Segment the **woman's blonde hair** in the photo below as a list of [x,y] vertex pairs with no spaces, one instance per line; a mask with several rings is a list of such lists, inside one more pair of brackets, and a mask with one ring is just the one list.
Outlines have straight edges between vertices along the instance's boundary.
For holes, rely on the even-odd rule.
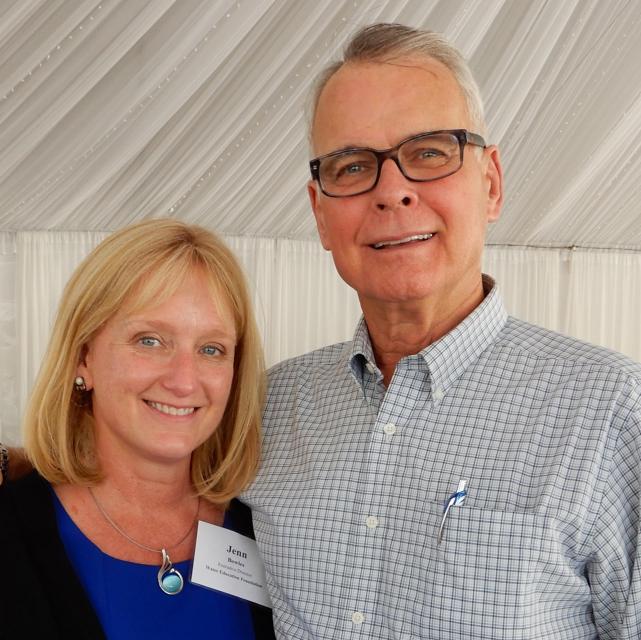
[[24,421],[25,445],[29,457],[38,472],[52,483],[94,484],[102,477],[95,454],[91,403],[83,403],[74,387],[76,370],[86,346],[109,319],[125,307],[134,311],[159,303],[171,296],[194,269],[200,270],[208,280],[213,301],[229,309],[234,319],[237,339],[234,362],[234,377],[227,406],[220,424],[210,437],[192,453],[191,480],[198,493],[212,502],[225,503],[248,485],[256,473],[260,452],[260,422],[265,386],[263,357],[260,337],[255,323],[244,275],[234,255],[214,234],[202,228],[171,219],[151,219],[127,227],[113,234],[96,247],[78,267],[65,287],[48,347],[27,408]]

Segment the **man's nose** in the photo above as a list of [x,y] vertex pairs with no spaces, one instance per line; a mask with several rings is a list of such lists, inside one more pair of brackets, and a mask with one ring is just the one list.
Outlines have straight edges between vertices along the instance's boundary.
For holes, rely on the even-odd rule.
[[374,191],[377,208],[382,211],[392,208],[403,207],[409,207],[416,203],[418,199],[416,193],[415,184],[404,176],[395,160],[391,158],[387,158],[382,164],[379,179]]

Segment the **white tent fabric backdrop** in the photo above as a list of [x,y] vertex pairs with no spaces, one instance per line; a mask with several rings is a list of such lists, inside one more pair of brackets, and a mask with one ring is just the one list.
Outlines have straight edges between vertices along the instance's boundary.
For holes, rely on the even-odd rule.
[[359,26],[376,21],[394,21],[444,32],[467,56],[485,97],[491,141],[500,146],[506,171],[506,200],[501,220],[490,229],[484,269],[496,277],[513,315],[641,357],[641,66],[641,3],[631,0],[201,0],[0,0],[0,438],[16,442],[20,414],[41,356],[59,293],[72,268],[108,231],[145,217],[169,215],[208,226],[222,234],[239,256],[252,283],[269,363],[351,335],[358,312],[356,297],[338,278],[318,242],[305,191],[307,160],[305,102],[313,78]]
[[[637,329],[641,312],[641,253],[600,251],[489,247],[486,251],[484,269],[497,279],[510,312],[529,321],[616,349],[641,361],[641,332]],[[6,296],[0,300],[0,437],[9,442],[19,442],[19,419],[46,345],[59,296],[73,268],[107,234],[100,232],[19,232],[17,236],[0,232],[0,291]],[[268,364],[351,336],[360,313],[355,294],[338,278],[329,257],[316,241],[229,237],[224,238],[242,262],[251,285],[258,320],[264,339]]]

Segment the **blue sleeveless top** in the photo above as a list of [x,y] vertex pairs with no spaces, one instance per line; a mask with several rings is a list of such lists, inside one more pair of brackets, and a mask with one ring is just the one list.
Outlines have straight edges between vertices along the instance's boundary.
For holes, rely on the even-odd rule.
[[[53,491],[57,525],[68,557],[109,640],[138,640],[146,638],[178,640],[184,638],[255,640],[249,603],[239,598],[191,584],[189,580],[191,565],[190,560],[174,564],[186,582],[180,594],[169,596],[162,592],[157,583],[158,566],[146,565],[119,560],[104,553],[81,532],[69,516]],[[230,528],[227,515],[223,527]]]

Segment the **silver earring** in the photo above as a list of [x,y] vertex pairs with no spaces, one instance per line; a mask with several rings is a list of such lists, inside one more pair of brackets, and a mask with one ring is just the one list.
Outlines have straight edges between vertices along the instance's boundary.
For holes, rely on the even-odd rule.
[[76,391],[80,392],[84,392],[88,389],[87,388],[84,378],[81,376],[77,376],[74,381],[74,386]]

